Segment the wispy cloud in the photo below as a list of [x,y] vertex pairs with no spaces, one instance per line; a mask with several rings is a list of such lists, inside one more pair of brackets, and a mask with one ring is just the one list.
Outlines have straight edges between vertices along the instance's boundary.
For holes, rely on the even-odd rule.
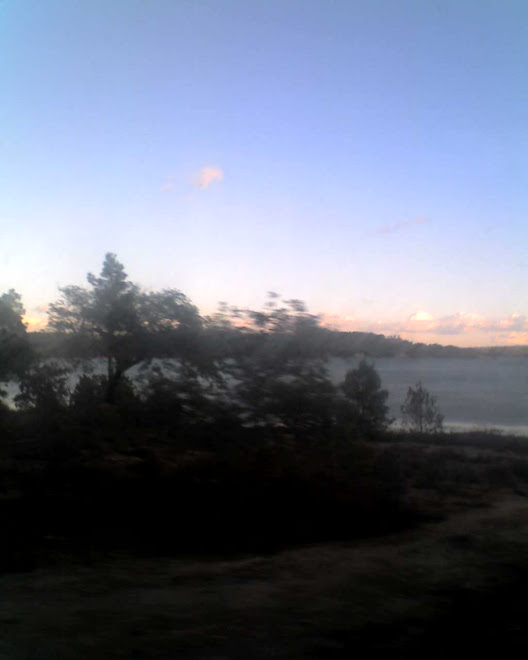
[[160,187],[159,191],[165,193],[174,191],[175,185],[174,181],[169,178],[169,179],[165,184]]
[[171,193],[175,191],[178,182],[182,180],[182,174],[177,172],[171,172],[168,176],[164,184],[159,188],[159,192],[166,193]]
[[419,218],[421,217],[409,220],[385,225],[378,227],[375,231],[376,234],[384,235],[386,234],[398,232],[418,224],[425,224],[429,222],[426,218]]
[[198,188],[203,190],[209,188],[212,183],[224,181],[224,172],[218,166],[209,165],[201,168],[192,178],[193,185]]
[[224,177],[223,171],[220,167],[213,165],[206,165],[196,172],[190,174],[183,171],[170,173],[165,182],[159,187],[159,192],[164,193],[169,193],[180,192],[184,194],[185,189],[190,183],[193,187],[204,190],[210,187],[213,183],[223,181]]

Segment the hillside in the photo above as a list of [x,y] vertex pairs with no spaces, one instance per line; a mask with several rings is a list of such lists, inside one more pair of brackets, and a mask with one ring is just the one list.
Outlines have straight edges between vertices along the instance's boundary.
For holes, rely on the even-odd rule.
[[[316,326],[296,339],[299,346],[318,355],[345,357],[364,356],[373,358],[388,357],[427,358],[431,357],[439,358],[528,357],[528,345],[465,348],[449,345],[415,343],[396,336],[387,336],[370,332],[343,332]],[[239,328],[221,329],[206,326],[201,338],[210,347],[222,354],[235,350],[243,337],[248,335]],[[31,344],[38,353],[44,356],[58,357],[64,354],[64,336],[57,332],[40,331],[28,333]],[[91,348],[87,346],[85,350],[89,354]]]

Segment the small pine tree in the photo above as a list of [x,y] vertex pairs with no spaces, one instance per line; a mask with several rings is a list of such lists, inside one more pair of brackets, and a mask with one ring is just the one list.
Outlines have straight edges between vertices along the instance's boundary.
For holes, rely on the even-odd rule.
[[400,407],[405,421],[410,428],[416,431],[428,433],[435,433],[443,431],[443,416],[437,408],[436,397],[431,395],[429,391],[423,387],[422,383],[419,381],[414,388],[409,386],[405,403]]
[[355,427],[366,434],[385,429],[394,421],[388,417],[389,408],[386,404],[389,392],[381,387],[381,380],[374,366],[362,358],[357,368],[348,371],[342,384],[341,388],[347,400],[348,412]]

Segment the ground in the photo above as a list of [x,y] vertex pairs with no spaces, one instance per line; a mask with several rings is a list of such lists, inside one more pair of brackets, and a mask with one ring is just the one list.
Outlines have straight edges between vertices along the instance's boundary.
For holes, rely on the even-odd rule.
[[498,491],[482,506],[453,504],[453,512],[444,521],[430,522],[408,532],[341,544],[323,544],[286,550],[273,555],[202,559],[157,557],[140,558],[118,553],[93,557],[90,564],[69,560],[59,565],[30,572],[0,576],[0,660],[22,660],[142,658],[217,660],[231,658],[347,658],[352,657],[439,658],[492,651],[508,658],[528,649],[528,633],[524,631],[524,596],[528,573],[528,497]]

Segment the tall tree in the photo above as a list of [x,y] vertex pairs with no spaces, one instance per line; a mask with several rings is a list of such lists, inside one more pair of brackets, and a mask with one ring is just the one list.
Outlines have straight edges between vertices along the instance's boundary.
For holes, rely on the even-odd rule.
[[356,428],[362,432],[369,433],[385,429],[392,421],[388,416],[389,408],[386,404],[389,392],[381,387],[381,380],[374,366],[362,358],[357,368],[349,370],[341,387],[347,401],[347,413]]
[[0,382],[13,378],[18,378],[30,363],[32,355],[23,318],[25,312],[20,295],[12,289],[0,296]]
[[56,303],[49,305],[49,326],[74,340],[70,345],[70,351],[78,356],[104,356],[107,362],[107,402],[114,402],[117,388],[125,372],[131,367],[153,357],[181,357],[190,346],[189,333],[197,332],[201,327],[201,321],[198,311],[179,290],[164,290],[160,292],[143,292],[129,280],[124,268],[114,253],[107,253],[99,277],[89,273],[87,277],[89,288],[69,286],[60,289],[61,297]]

